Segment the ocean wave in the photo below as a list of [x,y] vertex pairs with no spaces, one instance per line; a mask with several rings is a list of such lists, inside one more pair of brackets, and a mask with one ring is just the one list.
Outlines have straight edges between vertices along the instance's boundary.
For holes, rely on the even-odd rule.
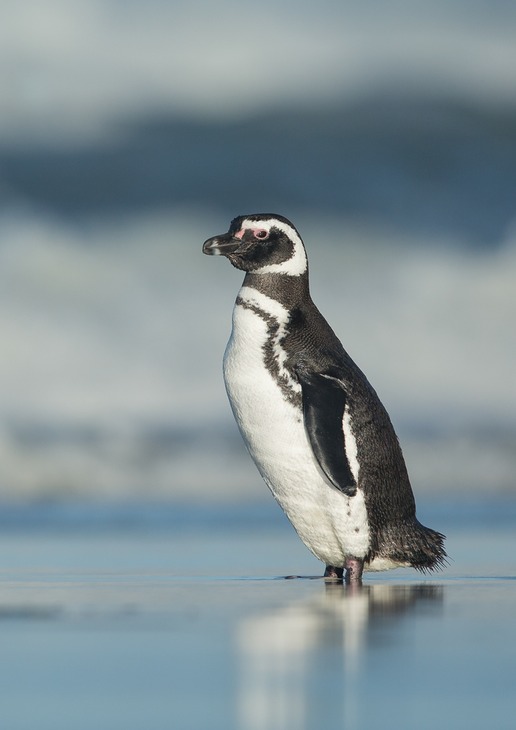
[[[222,261],[201,256],[201,241],[228,226],[214,211],[192,209],[113,219],[76,226],[32,209],[13,208],[0,218],[0,329],[3,338],[0,365],[0,498],[29,500],[56,497],[161,497],[254,498],[264,490],[244,450],[231,417],[222,384],[221,361],[230,326],[231,309],[242,276]],[[402,235],[352,225],[349,220],[308,217],[305,212],[295,219],[306,241],[311,263],[313,298],[383,399],[399,432],[415,484],[425,492],[467,489],[514,492],[515,391],[512,386],[516,343],[512,334],[516,301],[514,278],[516,247],[512,233],[497,251],[469,251],[434,240],[404,240]]]

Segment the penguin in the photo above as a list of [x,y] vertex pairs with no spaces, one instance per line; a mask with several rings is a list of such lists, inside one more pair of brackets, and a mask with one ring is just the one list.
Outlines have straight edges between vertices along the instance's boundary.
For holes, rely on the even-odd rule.
[[249,452],[265,482],[307,548],[325,565],[324,579],[361,585],[363,571],[377,571],[400,567],[412,567],[425,573],[445,565],[444,535],[422,525],[416,518],[416,505],[400,444],[387,412],[363,372],[358,368],[310,297],[307,254],[299,232],[287,218],[276,214],[252,214],[235,217],[226,233],[207,239],[202,246],[205,254],[223,256],[246,274],[233,309],[232,332],[223,357],[224,380],[232,411]]

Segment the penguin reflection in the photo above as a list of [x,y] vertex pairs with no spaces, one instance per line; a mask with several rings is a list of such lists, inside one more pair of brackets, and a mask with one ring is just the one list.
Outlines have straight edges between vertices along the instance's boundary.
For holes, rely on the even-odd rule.
[[380,641],[385,644],[386,637],[396,638],[393,627],[419,607],[442,602],[443,590],[439,585],[389,585],[347,586],[326,583],[326,591],[305,601],[295,602],[265,616],[256,616],[243,621],[237,629],[237,642],[240,661],[239,716],[240,726],[246,730],[284,730],[294,727],[298,730],[308,727],[307,720],[317,716],[321,701],[326,703],[328,698],[321,698],[318,692],[310,692],[310,686],[317,685],[318,668],[327,673],[327,666],[322,668],[321,661],[327,662],[329,649],[341,665],[333,668],[334,675],[341,675],[340,691],[332,694],[331,702],[339,705],[337,712],[346,728],[359,727],[360,694],[357,689],[363,655]]

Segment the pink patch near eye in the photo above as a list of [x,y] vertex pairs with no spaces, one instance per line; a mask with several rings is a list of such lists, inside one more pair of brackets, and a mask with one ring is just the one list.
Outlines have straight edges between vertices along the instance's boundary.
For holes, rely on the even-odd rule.
[[239,239],[241,240],[245,233],[245,231],[244,229],[240,229],[239,231],[234,234],[234,237]]

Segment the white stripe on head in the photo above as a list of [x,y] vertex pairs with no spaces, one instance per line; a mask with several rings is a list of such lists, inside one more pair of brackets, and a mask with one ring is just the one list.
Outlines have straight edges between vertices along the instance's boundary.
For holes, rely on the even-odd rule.
[[236,233],[236,237],[242,236],[245,230],[265,230],[269,231],[273,227],[283,232],[292,240],[294,247],[292,256],[287,260],[278,264],[274,264],[266,265],[254,271],[255,274],[276,273],[285,274],[293,276],[299,276],[303,274],[307,271],[307,258],[303,243],[296,230],[291,226],[284,222],[274,218],[263,220],[259,220],[243,219],[240,231]]

